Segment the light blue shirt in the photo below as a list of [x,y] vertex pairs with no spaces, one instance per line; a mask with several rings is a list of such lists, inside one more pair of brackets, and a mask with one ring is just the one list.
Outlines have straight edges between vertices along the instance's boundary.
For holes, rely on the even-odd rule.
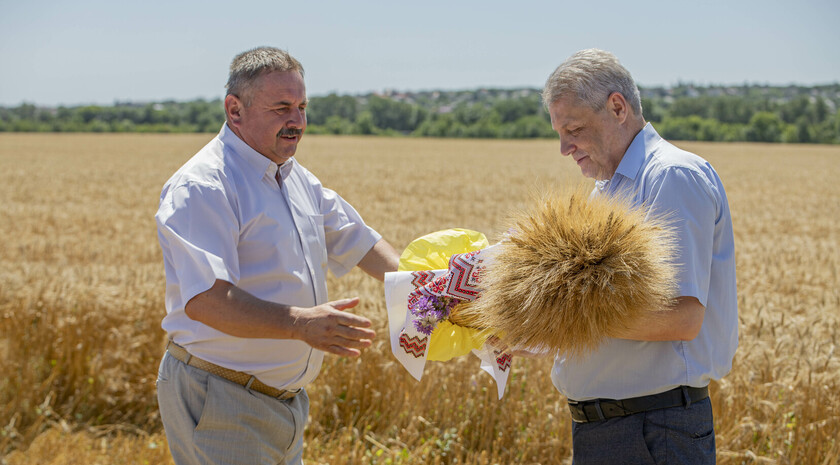
[[[314,349],[303,341],[234,337],[191,319],[185,313],[185,304],[196,295],[209,289],[217,279],[230,282],[261,299],[295,306],[310,307],[329,301],[326,280],[327,268],[339,277],[352,269],[382,236],[364,224],[358,213],[334,191],[323,187],[317,178],[291,158],[280,167],[254,150],[225,125],[219,134],[173,175],[163,188],[156,218],[166,273],[166,314],[161,325],[175,342],[185,347],[193,355],[227,368],[252,374],[265,383],[278,389],[294,389],[304,386],[318,375],[324,353]],[[274,179],[279,169],[283,186]]]
[[649,215],[669,215],[677,234],[678,248],[677,252],[679,295],[696,297],[705,307],[705,316],[699,335],[692,341],[649,342],[618,339],[609,339],[591,353],[580,359],[569,359],[562,355],[556,357],[552,372],[552,380],[556,388],[570,399],[581,401],[597,398],[621,399],[659,393],[681,385],[700,387],[708,385],[710,379],[719,379],[730,371],[738,342],[738,321],[733,230],[727,198],[721,180],[710,164],[696,155],[677,148],[660,137],[648,123],[630,144],[611,180],[596,183],[595,195],[615,195],[622,192],[630,192],[635,203],[649,206]]

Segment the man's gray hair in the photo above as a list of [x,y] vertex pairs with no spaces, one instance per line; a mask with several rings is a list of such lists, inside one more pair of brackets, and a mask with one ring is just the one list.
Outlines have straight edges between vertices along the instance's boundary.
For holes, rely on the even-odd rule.
[[246,106],[250,105],[250,88],[258,77],[264,73],[274,71],[298,71],[303,78],[304,70],[301,64],[287,52],[273,47],[258,47],[239,54],[233,60],[230,66],[230,73],[226,87],[228,95],[234,95],[242,99]]
[[642,114],[640,93],[629,71],[621,65],[615,55],[609,52],[597,49],[588,49],[577,52],[561,64],[549,77],[542,94],[543,102],[547,110],[552,103],[569,93],[575,96],[577,101],[589,107],[595,111],[603,110],[608,97],[614,92],[622,94],[630,107],[640,118]]

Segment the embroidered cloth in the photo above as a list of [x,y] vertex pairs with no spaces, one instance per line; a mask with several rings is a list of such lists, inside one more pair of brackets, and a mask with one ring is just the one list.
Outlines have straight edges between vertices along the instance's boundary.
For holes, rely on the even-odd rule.
[[444,361],[473,352],[481,361],[480,368],[490,374],[496,381],[499,399],[503,397],[512,361],[511,354],[496,350],[485,343],[491,332],[456,325],[446,319],[436,320],[441,312],[422,313],[433,302],[470,302],[481,296],[480,282],[482,271],[492,259],[494,248],[480,232],[463,229],[449,229],[429,234],[413,241],[401,255],[399,271],[385,274],[385,292],[392,352],[415,379],[420,380],[427,360]]

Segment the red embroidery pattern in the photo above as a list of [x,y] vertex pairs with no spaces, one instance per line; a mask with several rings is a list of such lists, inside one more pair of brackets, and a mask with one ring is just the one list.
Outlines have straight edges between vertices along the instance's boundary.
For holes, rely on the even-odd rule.
[[497,351],[493,351],[496,356],[496,361],[499,369],[504,372],[508,370],[511,366],[512,361],[512,357],[510,354]]
[[480,250],[466,253],[453,255],[450,259],[447,273],[435,279],[433,272],[421,271],[412,272],[412,283],[416,289],[408,295],[407,303],[410,309],[414,307],[421,297],[442,296],[464,301],[472,301],[478,298],[482,290],[479,286],[484,269],[483,260],[479,254]]
[[413,278],[411,282],[415,289],[423,286],[431,282],[434,277],[434,272],[430,271],[425,271],[421,270],[412,272],[412,276]]
[[399,346],[407,353],[414,356],[416,358],[420,358],[424,355],[427,345],[428,337],[422,337],[417,336],[413,337],[408,336],[406,333],[401,333],[399,340]]
[[463,254],[456,254],[451,257],[450,262],[449,286],[446,292],[451,296],[463,300],[471,301],[476,299],[481,291],[477,286],[476,278],[479,276],[478,270],[481,260],[473,259],[477,252],[471,252]]
[[423,288],[426,289],[432,294],[439,295],[443,294],[447,287],[448,275],[444,275],[436,279]]

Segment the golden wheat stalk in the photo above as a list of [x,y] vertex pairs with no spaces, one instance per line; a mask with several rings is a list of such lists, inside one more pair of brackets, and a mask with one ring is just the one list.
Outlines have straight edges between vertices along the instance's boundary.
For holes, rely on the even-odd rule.
[[533,207],[515,213],[512,218],[510,236],[501,242],[499,252],[488,266],[482,279],[483,293],[472,305],[459,310],[461,318],[470,321],[471,325],[496,330],[507,344],[517,347],[543,348],[573,356],[584,354],[644,313],[666,310],[676,295],[676,269],[673,259],[675,244],[672,230],[663,218],[646,218],[647,208],[633,206],[626,197],[591,196],[582,188],[565,192],[551,191],[540,195]]
[[474,309],[474,301],[464,301],[453,307],[448,318],[451,323],[460,326],[476,329],[486,329],[478,320],[478,315]]

